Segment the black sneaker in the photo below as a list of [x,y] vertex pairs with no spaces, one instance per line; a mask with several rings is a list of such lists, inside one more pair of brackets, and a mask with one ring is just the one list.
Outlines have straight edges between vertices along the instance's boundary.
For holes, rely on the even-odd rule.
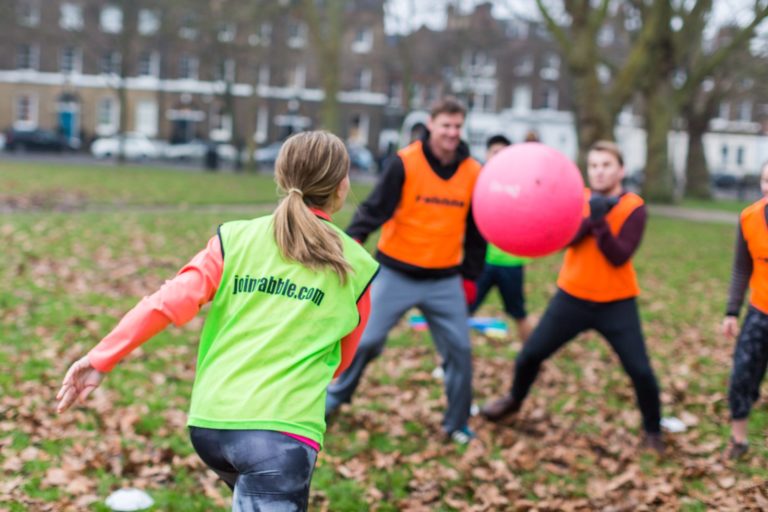
[[660,456],[664,454],[665,448],[665,444],[662,437],[661,433],[646,433],[641,443],[641,448],[645,450],[650,450],[654,452]]
[[507,417],[516,413],[520,410],[522,404],[510,395],[507,395],[488,404],[481,408],[480,413],[485,418],[490,421],[497,422]]
[[731,438],[728,448],[726,450],[726,455],[727,459],[733,461],[738,460],[742,458],[747,454],[749,447],[749,443],[745,441],[746,442],[738,442]]

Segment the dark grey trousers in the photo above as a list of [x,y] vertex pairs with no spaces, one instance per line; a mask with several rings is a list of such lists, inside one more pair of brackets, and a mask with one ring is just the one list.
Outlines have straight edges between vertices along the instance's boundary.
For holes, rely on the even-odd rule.
[[472,397],[472,369],[471,350],[467,320],[467,306],[460,275],[437,279],[414,279],[398,271],[383,266],[371,286],[371,314],[352,364],[338,379],[329,386],[326,404],[326,414],[331,413],[343,403],[349,403],[367,365],[382,352],[389,332],[407,311],[414,307],[420,309],[426,320],[434,343],[443,360],[445,373],[445,390],[448,400],[448,406],[443,423],[444,432],[450,433],[466,426],[469,415]]
[[729,404],[732,420],[738,420],[747,419],[753,405],[759,398],[760,386],[768,366],[768,316],[750,305],[741,329],[733,356],[733,367],[730,380],[729,393]]
[[233,491],[232,512],[305,512],[308,508],[310,483],[317,456],[316,450],[306,444],[280,432],[264,430],[225,430],[190,427],[190,437],[195,450],[201,458]]

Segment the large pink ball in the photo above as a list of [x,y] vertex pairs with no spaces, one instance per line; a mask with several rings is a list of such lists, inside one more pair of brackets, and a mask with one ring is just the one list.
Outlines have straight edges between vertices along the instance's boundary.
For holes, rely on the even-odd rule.
[[482,235],[491,243],[508,252],[522,256],[541,256],[557,251],[570,242],[578,229],[582,218],[584,205],[584,182],[576,165],[559,151],[539,143],[524,143],[510,146],[502,150],[489,160],[482,170],[475,187],[472,206],[476,223]]

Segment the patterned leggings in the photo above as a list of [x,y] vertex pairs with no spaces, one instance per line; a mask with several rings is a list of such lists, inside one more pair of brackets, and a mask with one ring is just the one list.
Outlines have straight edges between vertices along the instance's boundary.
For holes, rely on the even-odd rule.
[[759,396],[761,382],[765,376],[768,363],[768,315],[750,306],[739,336],[737,342],[733,357],[733,368],[730,380],[729,403],[732,420],[746,419],[753,405]]

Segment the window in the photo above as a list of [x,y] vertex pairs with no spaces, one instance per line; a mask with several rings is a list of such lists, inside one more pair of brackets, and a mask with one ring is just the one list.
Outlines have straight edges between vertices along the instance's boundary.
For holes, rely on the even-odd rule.
[[411,106],[415,108],[422,106],[424,94],[423,93],[424,89],[422,85],[423,84],[415,83],[412,85],[411,96]]
[[356,83],[357,89],[362,91],[366,91],[370,90],[372,81],[372,72],[370,68],[364,68],[357,71],[356,77]]
[[266,64],[261,64],[258,69],[258,86],[269,86],[270,78],[270,67]]
[[721,102],[719,106],[718,118],[723,119],[727,120],[730,119],[730,103],[726,102]]
[[111,97],[103,97],[97,104],[97,108],[96,131],[98,135],[111,135],[117,132],[119,120],[119,107],[116,100]]
[[736,164],[740,167],[744,165],[744,161],[745,149],[743,146],[739,146],[738,148],[737,146],[736,159]]
[[549,80],[557,80],[559,77],[560,61],[560,57],[556,54],[550,53],[545,56],[543,63],[543,66],[540,72],[540,76],[544,79]]
[[529,30],[528,22],[518,19],[513,19],[507,24],[506,31],[507,36],[511,39],[527,39]]
[[301,89],[305,87],[306,83],[306,67],[302,64],[300,64],[289,70],[288,75],[288,82],[286,86]]
[[250,35],[248,41],[251,46],[259,46],[257,45],[269,46],[271,42],[272,28],[271,23],[264,22],[260,26],[258,32]]
[[544,90],[543,108],[547,109],[556,110],[558,107],[558,91],[556,87],[551,85],[545,87]]
[[516,86],[513,92],[513,103],[512,108],[516,111],[527,111],[531,110],[532,94],[530,86],[524,85]]
[[138,76],[151,76],[155,77],[159,76],[159,54],[156,52],[151,52],[145,51],[140,54],[138,66]]
[[27,44],[22,44],[17,47],[17,54],[16,65],[17,69],[35,70],[38,69],[39,59],[39,47]]
[[22,0],[17,3],[17,20],[20,25],[28,27],[34,27],[39,25],[40,21],[40,5],[38,0]]
[[197,20],[195,16],[191,14],[185,14],[181,22],[181,27],[179,30],[179,36],[184,39],[193,40],[197,38],[198,34],[197,24]]
[[179,62],[179,78],[184,79],[198,79],[199,60],[195,57],[188,55],[182,55]]
[[138,102],[136,109],[136,131],[150,137],[155,137],[158,132],[158,107],[156,101],[147,100]]
[[290,21],[287,28],[288,36],[287,43],[290,48],[300,48],[305,46],[306,42],[307,27],[305,23],[296,21]]
[[102,54],[100,70],[101,74],[121,74],[121,56],[119,52],[109,50]]
[[253,141],[259,144],[263,144],[267,140],[268,134],[267,135],[269,117],[268,119],[268,110],[266,106],[260,106],[257,112],[256,125],[256,130],[253,136]]
[[217,36],[219,42],[230,43],[234,41],[236,36],[236,25],[233,23],[225,23],[220,25]]
[[398,82],[390,82],[388,90],[389,105],[393,107],[400,107],[402,104],[402,83]]
[[14,119],[14,127],[18,129],[31,129],[37,127],[37,97],[27,94],[23,94],[16,97]]
[[433,84],[427,88],[426,99],[427,105],[430,105],[438,99],[440,95],[440,88],[438,84]]
[[84,25],[82,6],[72,3],[63,3],[60,7],[60,18],[59,23],[61,28],[65,30],[77,31],[82,29]]
[[749,100],[743,100],[740,105],[739,116],[739,120],[748,122],[752,120],[752,102]]
[[214,72],[214,79],[220,81],[234,82],[236,75],[236,65],[234,59],[228,58],[221,61],[219,61],[216,66]]
[[157,33],[160,27],[160,18],[158,12],[150,9],[140,9],[138,15],[138,32],[142,35],[151,35]]
[[486,94],[482,94],[478,95],[478,100],[480,110],[487,112],[491,112],[495,111],[495,95],[492,93],[488,93]]
[[82,54],[79,49],[71,46],[66,46],[61,49],[60,56],[60,71],[63,73],[80,73],[82,70]]
[[726,166],[728,162],[728,159],[729,149],[727,145],[723,144],[721,147],[721,165]]
[[351,46],[352,51],[356,53],[367,53],[371,51],[373,44],[373,33],[370,27],[358,27],[355,33],[354,40]]
[[116,34],[122,32],[123,18],[123,14],[120,8],[115,6],[105,6],[100,13],[100,27],[103,32]]
[[533,73],[534,67],[534,61],[532,56],[526,55],[517,64],[514,69],[515,74],[519,76],[529,76]]

